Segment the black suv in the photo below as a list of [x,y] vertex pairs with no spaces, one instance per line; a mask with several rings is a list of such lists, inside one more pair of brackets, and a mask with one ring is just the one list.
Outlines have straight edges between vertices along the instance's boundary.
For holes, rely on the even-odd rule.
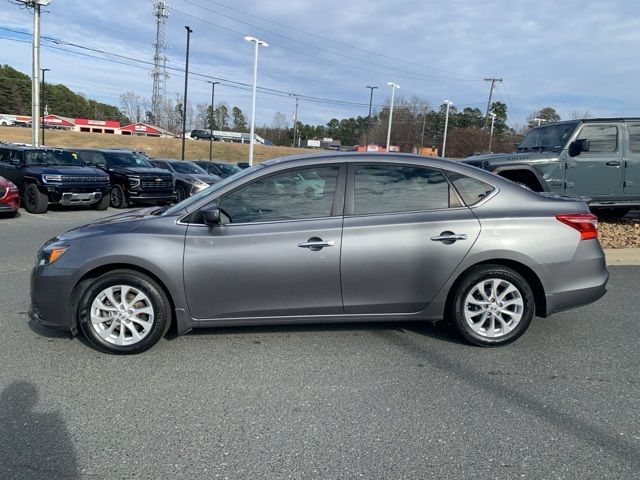
[[129,150],[113,149],[84,149],[80,148],[72,150],[85,165],[91,165],[99,168],[109,173],[111,184],[111,206],[115,208],[125,208],[134,203],[169,204],[175,200],[174,189],[175,180],[171,173],[154,167],[143,155]]
[[[207,140],[212,138],[211,133],[211,132],[207,130],[197,129],[196,130],[192,130],[190,133],[190,137],[193,139],[197,140],[202,139],[207,139]],[[212,139],[215,140],[215,137]]]
[[62,205],[91,205],[93,209],[104,210],[108,208],[110,187],[109,178],[103,171],[85,166],[69,152],[60,149],[38,148],[5,144],[0,144],[0,175],[11,181],[18,187],[25,209],[30,213],[40,214],[47,212],[49,203],[56,203]]

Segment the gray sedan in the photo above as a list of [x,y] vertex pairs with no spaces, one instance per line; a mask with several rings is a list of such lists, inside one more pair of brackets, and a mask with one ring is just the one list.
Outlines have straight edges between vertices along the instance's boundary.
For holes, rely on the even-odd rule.
[[149,208],[118,215],[68,232],[50,240],[38,251],[38,262],[32,273],[30,318],[44,325],[83,333],[96,348],[113,353],[139,353],[154,345],[173,323],[179,335],[197,327],[263,324],[450,320],[466,340],[480,346],[495,346],[509,343],[524,333],[535,315],[543,316],[596,301],[605,293],[608,273],[597,235],[597,224],[583,200],[535,193],[485,171],[446,160],[398,154],[329,154],[270,160],[224,180],[170,208]]

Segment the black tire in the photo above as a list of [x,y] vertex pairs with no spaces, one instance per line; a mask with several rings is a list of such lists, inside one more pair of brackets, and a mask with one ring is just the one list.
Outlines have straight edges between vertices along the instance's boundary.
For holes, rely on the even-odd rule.
[[[533,317],[535,309],[534,295],[530,286],[520,274],[513,270],[504,266],[487,264],[474,267],[467,272],[457,286],[450,308],[453,323],[462,337],[471,343],[485,347],[493,347],[507,344],[515,340],[523,334],[529,326]],[[487,309],[502,307],[502,303],[516,298],[519,293],[522,306],[513,306],[513,311],[521,313],[520,319],[506,333],[492,337],[488,334],[481,334],[472,328],[465,315],[466,298],[481,282],[493,279],[501,281],[500,286],[505,287],[507,282],[517,289],[517,293],[510,293],[505,296],[506,300],[499,297],[506,290],[499,290],[495,298],[488,298],[496,301],[492,303],[487,302]],[[481,318],[475,317],[479,320],[475,325],[480,329],[485,324],[489,330],[492,321],[502,331],[501,323],[489,316],[483,325],[482,315],[476,314]],[[509,322],[515,321],[515,317],[505,313],[501,317]]]
[[95,210],[102,211],[107,210],[110,204],[111,198],[110,200],[110,195],[105,195],[99,200],[101,201],[91,204],[91,208]]
[[593,213],[601,219],[606,220],[618,220],[625,216],[631,209],[624,207],[614,207],[610,208],[604,208],[594,209]]
[[195,140],[199,140],[199,138],[196,134],[195,136],[190,137]]
[[124,190],[121,185],[116,185],[112,187],[110,195],[110,205],[114,208],[123,209],[121,208],[126,208],[129,206],[129,202],[127,200],[126,194]]
[[[128,270],[114,270],[99,277],[84,287],[84,292],[80,292],[81,297],[77,312],[79,326],[89,343],[98,350],[112,354],[135,354],[143,352],[155,345],[168,330],[171,323],[172,313],[170,301],[162,288],[154,280],[139,272]],[[117,345],[100,336],[97,331],[98,327],[94,327],[91,320],[91,306],[95,299],[106,289],[120,286],[129,286],[145,294],[153,308],[153,314],[152,324],[143,338],[136,342],[125,345]],[[119,332],[123,327],[119,325],[113,329],[114,335],[119,336],[114,332]],[[133,322],[128,322],[132,327],[143,328]],[[125,336],[130,333],[130,327],[124,328]]]
[[178,203],[185,199],[188,196],[185,189],[183,185],[178,185],[175,191],[175,195],[176,203]]
[[33,183],[26,186],[23,198],[24,206],[28,213],[37,214],[43,214],[47,212],[48,208],[48,199],[47,195],[40,192],[37,186]]

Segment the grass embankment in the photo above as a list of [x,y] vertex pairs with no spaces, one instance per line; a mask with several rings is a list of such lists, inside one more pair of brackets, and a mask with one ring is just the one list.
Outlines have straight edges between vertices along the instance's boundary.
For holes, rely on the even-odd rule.
[[[56,130],[45,130],[45,142],[47,146],[64,148],[73,147],[100,148],[124,148],[145,151],[149,156],[157,158],[181,158],[181,139],[173,138],[159,138],[75,132]],[[247,161],[248,157],[249,145],[224,142],[213,142],[213,158],[230,162]],[[254,162],[258,162],[272,158],[310,153],[308,149],[254,145]],[[31,143],[31,129],[16,127],[0,127],[0,141],[23,143]],[[204,140],[198,141],[187,139],[185,147],[185,158],[191,160],[209,158],[209,142]]]

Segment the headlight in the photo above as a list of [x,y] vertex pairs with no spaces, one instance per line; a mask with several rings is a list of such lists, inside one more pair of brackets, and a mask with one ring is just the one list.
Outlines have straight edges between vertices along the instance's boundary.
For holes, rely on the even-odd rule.
[[62,175],[46,174],[44,175],[43,176],[43,180],[45,183],[52,182],[62,182]]
[[37,259],[37,266],[42,266],[51,264],[55,262],[67,251],[69,247],[65,245],[60,245],[56,246],[48,246],[42,249],[39,253]]
[[140,178],[138,177],[130,177],[128,178],[129,186],[132,188],[136,188],[140,186]]

